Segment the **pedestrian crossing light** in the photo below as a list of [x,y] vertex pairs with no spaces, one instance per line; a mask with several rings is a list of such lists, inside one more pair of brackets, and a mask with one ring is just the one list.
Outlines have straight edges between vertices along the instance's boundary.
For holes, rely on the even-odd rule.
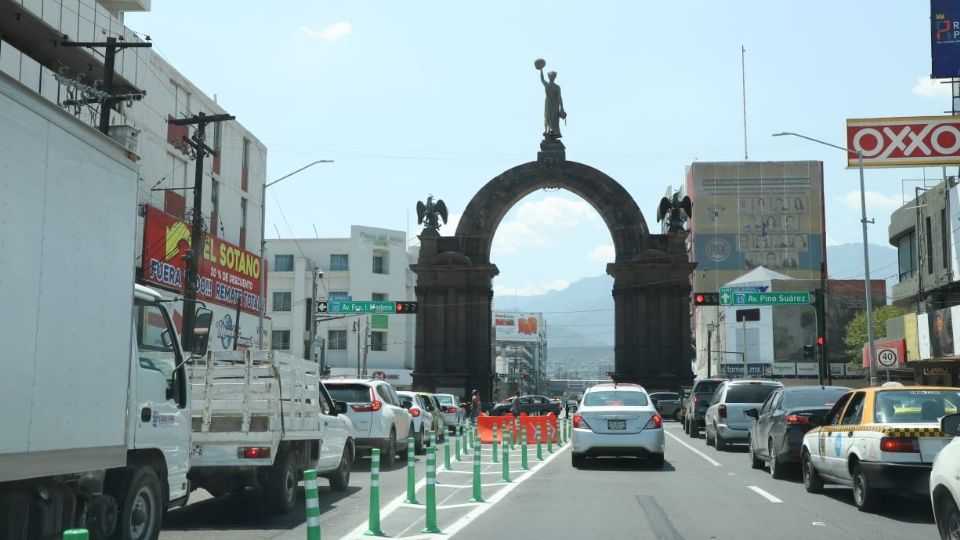
[[395,302],[395,313],[400,314],[416,314],[418,307],[418,302]]

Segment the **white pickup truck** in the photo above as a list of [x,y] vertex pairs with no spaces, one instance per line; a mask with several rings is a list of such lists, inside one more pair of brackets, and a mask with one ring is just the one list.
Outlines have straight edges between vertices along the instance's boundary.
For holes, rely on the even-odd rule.
[[215,496],[244,490],[248,487],[262,490],[272,510],[278,513],[289,513],[296,504],[297,486],[305,469],[316,469],[319,475],[328,476],[333,490],[346,490],[355,451],[350,421],[345,415],[346,403],[333,401],[320,381],[317,363],[273,351],[210,351],[204,361],[195,362],[190,368],[191,397],[193,401],[190,481],[193,488],[202,487]]

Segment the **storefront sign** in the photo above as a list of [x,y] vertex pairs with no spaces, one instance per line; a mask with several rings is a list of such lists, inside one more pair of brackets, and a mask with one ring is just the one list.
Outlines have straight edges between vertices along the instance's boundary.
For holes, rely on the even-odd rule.
[[932,165],[960,164],[960,120],[953,116],[934,116],[930,117],[904,117],[861,119],[847,119],[847,148],[854,150],[848,154],[848,167],[855,168],[860,165],[856,151],[862,151],[864,167],[906,167]]
[[[260,290],[260,278],[261,268],[259,256],[213,236],[203,233],[204,242],[200,254],[197,293],[198,300],[212,302],[225,306],[236,307],[239,301],[241,310],[250,313],[259,313],[262,305]],[[186,277],[186,265],[185,256],[191,245],[191,229],[189,225],[173,216],[147,205],[144,226],[144,237],[142,263],[142,280],[158,286],[181,294],[185,291]]]

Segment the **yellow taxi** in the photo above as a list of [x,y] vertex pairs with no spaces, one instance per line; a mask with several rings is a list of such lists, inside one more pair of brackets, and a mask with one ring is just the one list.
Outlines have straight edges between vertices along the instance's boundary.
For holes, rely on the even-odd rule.
[[958,412],[960,405],[960,388],[916,386],[907,386],[897,383],[887,383],[883,386],[852,390],[840,398],[822,419],[811,419],[818,426],[805,434],[801,449],[801,459],[804,486],[808,492],[820,492],[825,482],[852,486],[856,506],[863,511],[870,511],[879,500],[881,491],[893,494],[928,496],[930,472],[935,456],[952,438],[940,432],[940,417]]

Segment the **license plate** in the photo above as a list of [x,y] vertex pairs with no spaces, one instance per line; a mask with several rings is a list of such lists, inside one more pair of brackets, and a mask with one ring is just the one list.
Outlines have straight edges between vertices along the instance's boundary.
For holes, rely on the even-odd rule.
[[608,420],[608,429],[613,430],[626,430],[626,420]]

